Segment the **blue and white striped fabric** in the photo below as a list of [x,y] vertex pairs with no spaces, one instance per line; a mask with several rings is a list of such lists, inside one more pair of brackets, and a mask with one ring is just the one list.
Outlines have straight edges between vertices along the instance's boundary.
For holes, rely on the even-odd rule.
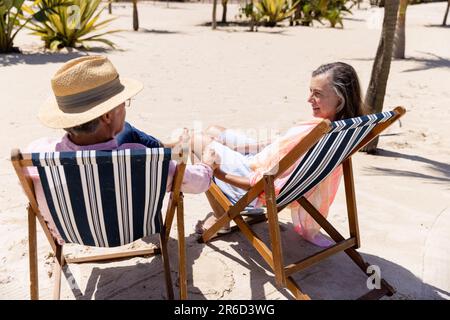
[[282,189],[277,197],[277,205],[283,206],[291,203],[306,193],[328,176],[354,149],[378,123],[384,122],[393,117],[395,113],[391,111],[332,122],[330,131],[325,135],[307,152]]
[[126,244],[148,235],[160,232],[162,226],[161,209],[166,189],[169,163],[171,156],[170,149],[158,148],[132,150],[59,152],[32,154],[33,165],[37,167],[49,209],[58,230],[65,242],[100,247],[112,247]]

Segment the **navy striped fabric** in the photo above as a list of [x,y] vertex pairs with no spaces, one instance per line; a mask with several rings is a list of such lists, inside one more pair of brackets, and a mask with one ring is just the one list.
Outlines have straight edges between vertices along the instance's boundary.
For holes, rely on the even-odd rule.
[[104,247],[112,247],[127,244],[148,235],[160,232],[162,227],[161,209],[166,189],[169,163],[171,156],[171,150],[162,148],[132,150],[59,152],[32,154],[33,165],[37,167],[47,203],[51,214],[58,230],[64,240],[68,243],[76,243],[89,246]]
[[395,113],[391,111],[332,122],[330,131],[325,135],[307,152],[293,172],[277,197],[277,205],[282,206],[289,204],[305,194],[329,175],[354,149],[378,123],[384,122],[393,117]]

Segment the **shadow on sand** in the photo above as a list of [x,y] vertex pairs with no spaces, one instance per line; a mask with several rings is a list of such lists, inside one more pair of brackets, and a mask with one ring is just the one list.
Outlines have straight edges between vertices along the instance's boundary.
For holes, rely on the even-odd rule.
[[408,57],[404,60],[407,61],[412,61],[421,64],[417,67],[401,71],[403,72],[407,72],[420,71],[438,68],[450,68],[450,60],[437,55],[437,54],[426,52],[420,52],[427,55],[431,58],[422,58]]
[[445,25],[439,24],[427,24],[429,25],[425,25],[425,27],[436,28],[440,28],[445,29],[450,28],[450,24]]
[[[184,34],[183,32],[177,31],[164,30],[158,29],[152,29],[144,28],[140,27],[138,31],[140,33],[144,33],[161,34]],[[135,31],[131,31],[129,32],[133,32]]]
[[450,164],[446,163],[440,162],[423,157],[414,155],[405,154],[398,152],[381,149],[378,149],[377,155],[381,157],[392,157],[405,159],[422,163],[427,165],[427,168],[433,171],[437,175],[432,175],[416,172],[404,170],[391,169],[376,167],[371,167],[365,170],[370,174],[385,175],[389,175],[403,177],[409,177],[423,179],[433,182],[437,183],[450,184]]
[[[256,251],[238,231],[204,244],[197,243],[197,235],[191,234],[186,238],[187,252],[188,298],[197,300],[216,299],[217,295],[210,295],[211,288],[193,286],[193,266],[198,265],[196,261],[205,255],[210,255],[212,259],[220,259],[226,265],[239,264],[249,271],[237,275],[235,270],[231,270],[233,280],[231,288],[225,288],[222,298],[227,299],[227,291],[242,290],[242,281],[248,284],[248,296],[250,300],[268,299],[272,298],[267,290],[267,284],[277,288],[272,271]],[[77,285],[70,286],[75,298],[81,300],[94,299],[98,300],[133,299],[137,300],[148,299],[167,299],[161,255],[145,258],[135,258],[136,265],[105,267],[108,263],[98,263],[93,266],[83,293]],[[294,278],[304,292],[314,299],[355,299],[367,292],[367,277],[350,259],[345,253],[340,253],[295,274]],[[363,253],[364,248],[359,250],[363,258],[370,264],[380,267],[382,277],[398,291],[389,299],[442,299],[450,294],[424,282],[402,266],[377,256]],[[280,222],[285,264],[291,263],[315,253],[321,249],[305,241],[293,231],[292,224]],[[177,250],[177,240],[169,238],[169,251],[175,297],[177,299],[179,295],[179,288],[177,284],[178,265]],[[268,243],[268,231],[265,222],[254,226],[254,230],[261,236],[262,240]],[[293,297],[287,289],[278,288],[280,295],[291,301]],[[70,277],[71,264],[65,271],[65,275]],[[218,282],[225,277],[217,270]],[[239,288],[236,288],[236,281],[241,281]],[[118,283],[127,285],[119,288]]]
[[[304,293],[308,294],[311,299],[356,299],[369,291],[367,285],[367,277],[346,254],[342,252],[331,257],[300,272],[296,273],[293,277],[297,282]],[[380,268],[382,278],[392,285],[397,291],[390,299],[444,299],[443,296],[449,296],[448,292],[425,283],[408,270],[397,264],[377,256],[363,253],[364,248],[358,250],[365,261],[369,264]],[[256,251],[243,236],[234,234],[219,238],[234,242],[229,245],[239,254],[231,254],[220,249],[212,241],[206,245],[222,254],[227,258],[244,266],[249,270],[248,275],[251,295],[251,299],[266,299],[264,291],[265,283],[269,282],[276,287],[272,271]],[[291,223],[280,223],[282,239],[282,249],[286,265],[307,257],[322,249],[300,238],[294,231]],[[264,222],[253,228],[266,244],[269,244],[268,231]],[[289,300],[294,298],[287,289],[280,289],[280,293]],[[240,244],[234,244],[236,240]]]
[[[408,72],[421,71],[438,68],[450,68],[450,60],[433,53],[425,52],[419,52],[429,56],[429,58],[425,58],[408,56],[404,59],[398,60],[392,60],[394,61],[415,62],[419,63],[419,66],[401,71],[402,72]],[[372,58],[359,58],[347,59],[353,61],[373,61],[374,57]]]
[[109,53],[112,49],[102,48],[93,48],[88,51],[74,50],[63,53],[42,52],[32,53],[22,53],[0,54],[0,66],[6,66],[22,64],[37,65],[52,63],[63,63],[75,58],[91,54]]
[[[218,31],[233,32],[250,32],[250,23],[246,21],[230,21],[225,23],[217,21]],[[278,25],[275,27],[268,27],[260,25],[261,26],[255,26],[255,31],[253,32],[268,34],[277,35],[290,36],[284,32],[286,32],[286,28],[282,25]],[[210,22],[206,22],[198,25],[196,25],[202,27],[211,27],[212,23]],[[236,29],[237,26],[241,29]],[[236,28],[234,29],[228,29],[230,28]]]
[[[154,256],[114,259],[116,266],[108,267],[112,261],[95,263],[75,264],[71,264],[64,266],[64,276],[62,281],[68,283],[74,297],[78,300],[163,300],[167,299],[167,294],[165,282],[163,264],[161,255]],[[171,270],[171,274],[175,299],[179,299],[179,288],[177,282],[178,269],[177,246],[178,242],[171,237],[168,244],[169,258]],[[74,267],[83,268],[83,272],[91,271],[86,282],[76,277],[72,271]],[[141,239],[145,242],[160,246],[157,235]],[[126,263],[126,266],[117,266],[122,262]],[[87,283],[80,286],[83,282]]]

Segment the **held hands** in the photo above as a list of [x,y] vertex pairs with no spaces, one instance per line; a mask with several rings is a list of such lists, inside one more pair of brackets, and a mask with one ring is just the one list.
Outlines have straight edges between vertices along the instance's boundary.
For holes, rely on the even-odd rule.
[[[189,153],[189,144],[190,138],[189,131],[187,128],[183,128],[183,129],[180,134],[180,130],[177,130],[175,137],[171,142],[164,142],[163,144],[165,148],[171,148],[172,150],[172,159],[176,160],[175,158],[178,156],[182,162],[187,162],[187,157]],[[174,136],[173,134],[172,137]]]
[[183,128],[183,130],[181,134],[180,134],[178,138],[174,143],[175,146],[179,146],[179,147],[183,146],[188,146],[190,139],[189,131],[187,128]]
[[219,155],[212,148],[206,147],[202,155],[202,162],[207,165],[210,166],[213,171],[220,170],[220,162],[221,160]]
[[[183,128],[181,132],[182,133],[179,133],[181,129],[177,129],[175,134],[175,138],[174,138],[169,142],[163,142],[164,147],[169,148],[185,149],[189,144],[190,138],[189,131],[187,128]],[[174,134],[172,134],[173,138]]]

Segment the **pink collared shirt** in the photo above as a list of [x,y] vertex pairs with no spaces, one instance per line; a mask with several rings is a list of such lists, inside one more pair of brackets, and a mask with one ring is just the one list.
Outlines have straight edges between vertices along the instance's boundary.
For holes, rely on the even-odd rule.
[[[26,153],[38,152],[69,151],[96,150],[136,149],[145,148],[142,144],[128,143],[119,146],[115,138],[106,142],[85,146],[80,146],[73,143],[66,134],[62,139],[54,138],[43,138],[33,141],[25,150]],[[183,178],[181,189],[182,192],[196,194],[206,192],[210,185],[213,172],[211,168],[204,164],[200,163],[193,165],[187,165]],[[51,232],[60,245],[65,242],[59,234],[54,223],[47,205],[41,183],[36,168],[30,166],[25,173],[31,177],[35,188],[36,198],[42,215],[46,221]],[[175,174],[177,163],[172,159],[169,164],[169,168],[166,191],[170,192],[172,188],[172,182]]]

